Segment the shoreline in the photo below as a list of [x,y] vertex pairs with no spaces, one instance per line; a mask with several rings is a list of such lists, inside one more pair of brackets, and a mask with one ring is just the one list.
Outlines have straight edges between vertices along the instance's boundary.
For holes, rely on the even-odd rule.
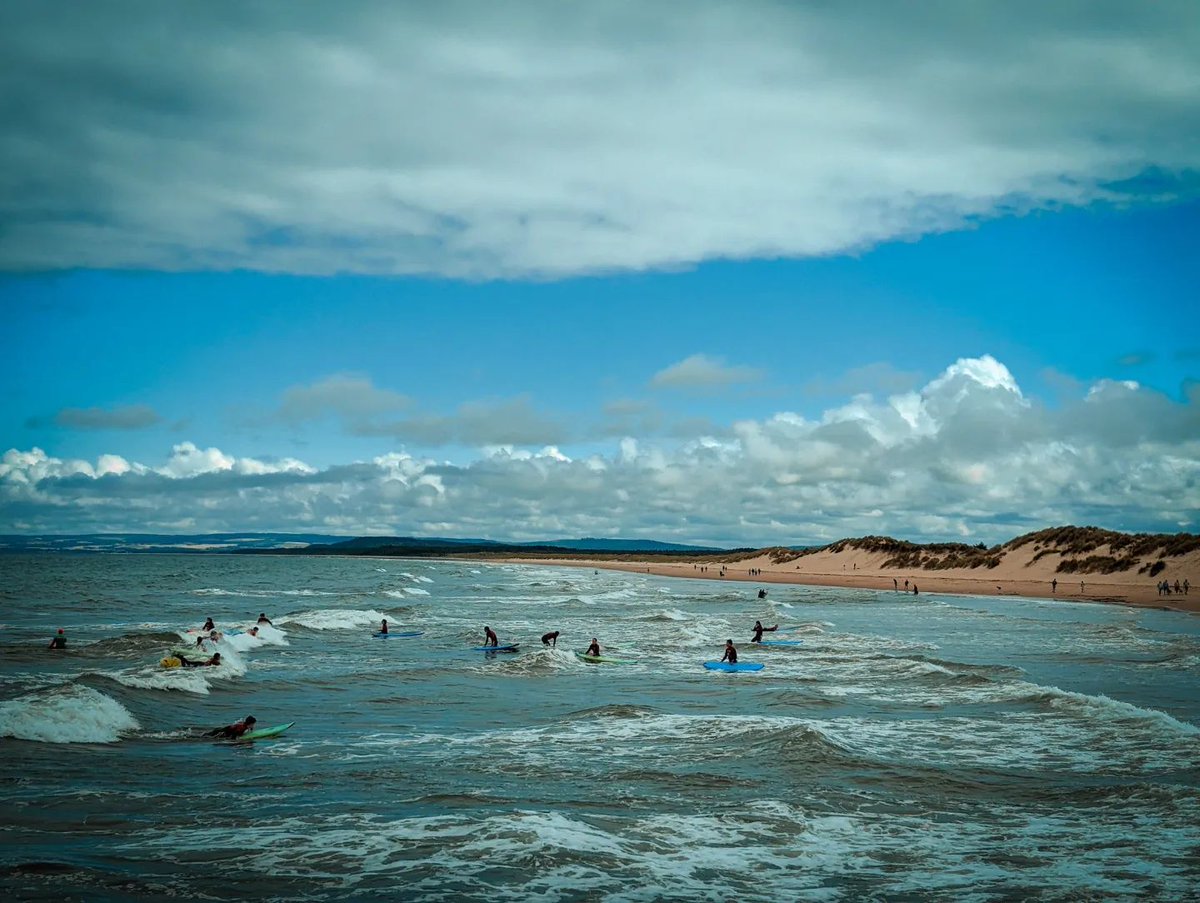
[[1048,579],[1006,579],[1006,575],[994,574],[986,578],[965,575],[959,571],[941,571],[883,572],[876,568],[850,566],[857,562],[845,562],[850,571],[789,570],[764,558],[738,560],[726,564],[603,559],[502,557],[462,559],[476,562],[601,569],[650,574],[656,576],[759,584],[763,589],[775,585],[820,586],[905,593],[906,580],[911,594],[914,583],[922,593],[1015,598],[1104,604],[1182,612],[1192,614],[1200,613],[1200,587],[1196,596],[1178,594],[1159,596],[1153,586],[1112,580],[1112,575],[1084,575],[1081,583],[1076,574],[1059,580],[1055,591]]

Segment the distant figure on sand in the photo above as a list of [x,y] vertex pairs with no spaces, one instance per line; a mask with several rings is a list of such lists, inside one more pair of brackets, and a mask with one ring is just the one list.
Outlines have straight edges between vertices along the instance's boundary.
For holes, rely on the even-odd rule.
[[592,641],[585,653],[586,656],[595,657],[600,657],[601,653],[597,638],[593,637]]
[[1052,580],[1052,593],[1056,593],[1057,585],[1057,579],[1055,578],[1053,579]]
[[894,588],[895,591],[898,591],[898,582],[897,578],[893,578]]
[[54,635],[47,648],[49,650],[60,650],[66,648],[66,640],[64,630],[59,628],[56,635]]
[[488,626],[485,626],[485,639],[484,646],[498,646],[499,644],[497,636],[493,630]]
[[917,586],[914,582],[912,588],[913,595],[914,594],[915,595],[919,594],[919,591]]
[[752,640],[753,643],[757,643],[761,642],[763,632],[775,632],[778,628],[778,624],[771,627],[763,627],[760,620],[756,620],[754,627],[754,636]]
[[556,647],[556,642],[560,632],[558,631],[552,631],[541,636],[541,641],[544,646],[552,646]]
[[738,656],[736,649],[733,644],[732,639],[727,639],[726,646],[722,657],[720,661],[732,664],[736,664]]

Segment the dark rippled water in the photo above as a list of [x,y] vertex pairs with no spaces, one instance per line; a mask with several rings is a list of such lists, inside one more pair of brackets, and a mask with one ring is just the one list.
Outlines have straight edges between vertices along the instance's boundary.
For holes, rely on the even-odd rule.
[[[1194,899],[1200,876],[1200,622],[1190,615],[1076,604],[775,586],[761,602],[752,584],[667,580],[646,575],[419,561],[221,556],[70,556],[0,557],[0,789],[0,894],[22,900],[291,899],[521,900]],[[229,635],[222,669],[164,670],[158,661],[210,615],[226,630],[245,629],[262,610],[276,622],[265,642]],[[194,738],[197,729],[228,723],[250,712],[263,724],[297,722],[283,737],[239,747]],[[704,672],[728,636],[739,642],[742,660],[766,664],[757,675]],[[752,648],[747,641],[755,618],[782,625],[778,637],[804,640],[799,647]],[[471,653],[486,623],[522,650],[514,656]],[[573,656],[593,637],[632,665],[590,665]],[[424,630],[417,639],[374,640],[369,630],[384,615],[398,629]],[[41,650],[59,625],[69,632],[66,654]],[[537,637],[554,628],[563,632],[557,649],[542,649]]]

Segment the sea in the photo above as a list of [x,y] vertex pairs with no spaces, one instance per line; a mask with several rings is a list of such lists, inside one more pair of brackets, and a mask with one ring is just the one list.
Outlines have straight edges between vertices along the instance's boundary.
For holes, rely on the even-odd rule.
[[[216,554],[60,554],[0,555],[0,898],[16,900],[411,900],[415,901],[1186,900],[1200,889],[1200,618],[1185,613],[1069,602],[772,585],[763,599],[750,581],[664,578],[641,573],[455,561]],[[223,633],[221,668],[164,668],[161,663],[210,617]],[[295,722],[276,738],[241,744],[214,740],[201,732],[253,715],[260,727]],[[756,673],[708,672],[728,638]],[[749,642],[755,619],[779,628],[765,637],[793,644],[756,647]],[[617,664],[586,663],[577,656],[595,637]],[[479,653],[485,625],[518,652]],[[393,631],[420,631],[418,638],[372,637],[385,617]],[[45,649],[59,627],[69,640],[65,652]],[[260,612],[274,623],[249,636]],[[556,629],[558,646],[543,647],[540,636]]]

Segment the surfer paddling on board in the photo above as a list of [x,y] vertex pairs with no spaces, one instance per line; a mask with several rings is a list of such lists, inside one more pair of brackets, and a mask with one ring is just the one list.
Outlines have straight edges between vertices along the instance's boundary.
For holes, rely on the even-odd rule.
[[720,661],[724,662],[728,661],[729,664],[737,664],[738,655],[735,647],[734,647],[732,639],[727,639],[726,647],[725,647],[723,655]]
[[771,627],[763,627],[760,620],[756,620],[754,627],[754,636],[752,640],[753,643],[760,643],[762,640],[762,636],[763,632],[773,632],[777,630],[779,625],[777,624]]
[[381,622],[379,633],[384,634],[384,635],[388,634],[388,623],[386,619],[382,619]]
[[182,667],[221,666],[221,654],[218,652],[213,654],[208,660],[202,661],[194,661],[176,653],[174,657],[178,658]]
[[485,637],[484,646],[492,646],[494,647],[499,646],[498,638],[495,632],[490,627],[485,625]]
[[210,730],[205,732],[204,736],[220,737],[228,739],[235,739],[239,738],[248,731],[253,729],[257,719],[253,715],[249,715],[241,721],[222,727]]
[[47,648],[49,650],[61,650],[66,648],[66,637],[63,629],[59,628]]
[[591,644],[586,651],[585,654],[587,656],[599,658],[601,655],[600,647],[597,638],[593,637]]
[[541,641],[544,646],[552,646],[556,647],[556,642],[560,632],[558,631],[552,631],[541,636]]

